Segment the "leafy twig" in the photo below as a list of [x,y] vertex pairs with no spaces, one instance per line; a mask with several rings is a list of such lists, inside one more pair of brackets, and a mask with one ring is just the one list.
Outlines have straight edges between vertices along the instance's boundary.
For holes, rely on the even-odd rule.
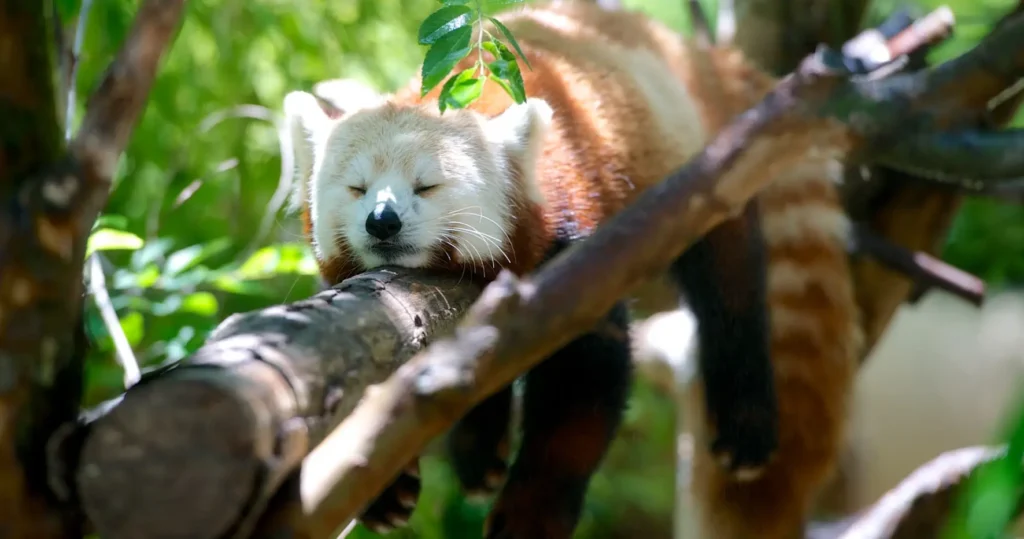
[[107,289],[99,253],[95,253],[89,257],[88,284],[90,292],[113,341],[116,356],[124,372],[124,388],[129,388],[139,381],[141,374],[139,365],[113,306]]
[[[421,71],[421,95],[425,95],[445,80],[438,99],[439,108],[442,113],[448,108],[464,108],[481,96],[484,86],[484,75],[500,86],[518,103],[523,103],[526,98],[524,84],[515,54],[483,26],[486,18],[505,38],[530,69],[528,60],[509,29],[499,20],[487,14],[488,1],[482,0],[473,0],[472,7],[467,0],[443,0],[444,6],[427,17],[421,25],[418,32],[419,44],[430,46],[426,54]],[[465,69],[454,75],[448,76],[460,61],[468,57],[475,48],[478,57],[473,66]],[[499,4],[506,5],[520,4],[524,0],[502,0]],[[479,26],[476,43],[472,44],[474,23]],[[493,59],[490,63],[485,60],[485,50]]]

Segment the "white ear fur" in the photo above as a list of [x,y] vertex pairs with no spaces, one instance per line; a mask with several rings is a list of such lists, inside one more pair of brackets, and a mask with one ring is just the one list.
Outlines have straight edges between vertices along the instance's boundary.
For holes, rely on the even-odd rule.
[[378,106],[385,102],[386,96],[380,94],[369,86],[354,79],[331,79],[315,84],[312,94],[300,91],[294,91],[287,94],[284,100],[284,109],[296,164],[296,174],[290,207],[291,211],[296,211],[301,208],[303,203],[308,203],[309,185],[314,164],[316,144],[322,143],[332,125],[339,119],[360,109]]
[[316,84],[313,89],[313,93],[337,109],[341,115],[350,114],[360,109],[375,107],[381,105],[386,101],[386,97],[363,82],[353,79],[330,79]]
[[313,167],[316,141],[326,133],[334,122],[331,117],[332,111],[313,95],[303,91],[292,91],[285,96],[283,106],[292,152],[295,162],[295,173],[290,210],[297,211],[304,203],[308,203],[309,184]]
[[503,145],[513,159],[520,161],[533,159],[542,146],[544,138],[550,125],[553,114],[553,110],[544,100],[536,98],[530,98],[524,103],[511,105],[501,114],[491,119],[487,123],[486,130],[490,139]]
[[552,122],[553,110],[547,102],[538,98],[528,98],[525,103],[511,105],[501,114],[487,121],[485,131],[489,139],[502,145],[508,157],[519,167],[528,183],[526,187],[531,199],[543,203],[538,186],[534,184],[533,165],[541,152],[545,137]]

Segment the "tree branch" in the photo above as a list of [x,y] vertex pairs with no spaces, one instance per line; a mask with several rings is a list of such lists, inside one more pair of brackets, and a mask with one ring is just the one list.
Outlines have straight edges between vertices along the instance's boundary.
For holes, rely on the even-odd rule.
[[161,375],[146,375],[119,403],[93,423],[85,441],[76,481],[84,507],[103,538],[163,536],[216,538],[260,515],[259,509],[329,429],[354,408],[368,386],[384,380],[434,336],[449,331],[481,289],[456,277],[423,272],[381,270],[354,277],[309,299],[228,318],[214,332],[205,345],[182,364]]
[[869,255],[884,265],[913,279],[921,294],[934,287],[941,289],[960,297],[976,306],[981,306],[984,299],[985,283],[979,278],[949,265],[926,253],[907,250],[888,242],[861,225],[855,228],[854,237],[856,251]]
[[[871,506],[855,517],[841,533],[829,536],[841,539],[919,539],[940,537],[949,516],[964,487],[979,467],[1000,457],[1003,453],[1003,449],[975,446],[946,452],[918,468]],[[1020,512],[1019,506],[1015,514]]]
[[[843,188],[844,204],[850,217],[866,226],[890,243],[908,251],[935,255],[941,247],[947,230],[966,193],[960,189],[885,166],[873,167],[849,166]],[[922,289],[913,280],[870,257],[861,257],[853,261],[855,288],[863,320],[867,355],[877,342],[899,307]],[[991,84],[998,85],[995,81],[975,86],[989,88],[976,94],[973,102],[987,101],[996,108],[987,112],[960,108],[961,104],[950,102],[944,105],[950,110],[958,110],[967,115],[978,115],[973,119],[959,118],[959,125],[937,125],[944,131],[975,129],[981,124],[994,129],[1005,127],[1020,103],[1019,82],[1007,86],[1000,92],[993,93]],[[982,195],[1012,198],[1013,184],[1007,182],[988,186]],[[1019,21],[1024,4],[1019,4],[994,26],[993,32]],[[905,69],[914,69],[925,65],[924,50],[911,55]],[[981,51],[981,57],[1005,54],[1013,55],[1012,51]],[[954,76],[946,78],[948,83],[956,84]],[[997,58],[996,62],[1007,62]]]
[[109,182],[113,176],[117,163],[129,140],[132,131],[144,107],[160,61],[178,26],[186,0],[147,0],[141,6],[128,37],[88,101],[80,130],[72,147],[72,152],[96,181]]
[[[92,147],[91,141],[107,139],[104,129],[128,117],[127,127],[117,129],[120,146],[107,145],[103,167],[96,167],[91,153],[65,154],[52,79],[55,73],[47,3],[0,0],[0,72],[4,73],[0,91],[0,251],[0,418],[0,520],[8,537],[65,537],[78,535],[81,527],[74,510],[61,512],[52,503],[60,494],[48,491],[47,444],[52,433],[64,422],[74,419],[80,405],[85,338],[82,325],[83,260],[88,233],[106,199],[114,166],[144,101],[160,58],[171,34],[152,32],[152,18],[159,17],[163,26],[176,26],[183,1],[147,0],[136,19],[133,35],[151,34],[144,44],[130,38],[109,72],[113,73],[92,97],[91,103],[113,102],[117,106],[91,107],[76,147]],[[109,84],[111,78],[122,81],[118,84]]]

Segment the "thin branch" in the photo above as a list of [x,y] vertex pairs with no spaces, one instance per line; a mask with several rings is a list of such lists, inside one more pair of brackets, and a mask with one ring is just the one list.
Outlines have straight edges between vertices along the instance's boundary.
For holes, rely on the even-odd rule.
[[969,192],[981,192],[1002,181],[1015,181],[1024,176],[1024,155],[1019,150],[1024,142],[1024,130],[1015,129],[995,132],[966,131],[923,134],[903,139],[873,159],[884,166],[910,173],[925,179],[950,185]]
[[113,341],[116,357],[124,372],[124,384],[125,390],[139,381],[141,372],[136,358],[111,301],[107,288],[99,253],[94,253],[89,260],[88,278],[89,288],[104,323]]
[[129,35],[95,91],[88,101],[81,128],[72,146],[72,152],[96,181],[108,183],[112,178],[118,161],[129,140],[132,131],[144,107],[161,59],[178,26],[186,0],[148,0],[140,7]]
[[870,231],[867,227],[860,225],[854,229],[855,251],[871,256],[884,265],[913,279],[922,293],[934,287],[944,290],[980,307],[984,301],[985,285],[983,280],[969,273],[965,272],[923,252],[911,252],[887,241]]
[[924,49],[929,46],[939,43],[951,36],[955,21],[955,17],[951,9],[946,6],[941,6],[922,18],[914,22],[908,27],[903,28],[893,35],[886,34],[896,28],[882,28],[881,30],[888,40],[886,44],[890,56],[894,58]]
[[955,20],[950,9],[944,6],[933,11],[917,21],[913,20],[905,11],[900,10],[891,15],[877,27],[865,30],[843,45],[842,50],[844,56],[855,64],[850,66],[856,72],[869,72],[876,71],[873,75],[877,77],[879,68],[891,62],[900,62],[892,67],[896,70],[901,70],[908,63],[904,57],[927,50],[930,46],[942,42],[951,35]]
[[938,537],[945,523],[944,519],[935,517],[950,514],[951,505],[967,480],[978,467],[1003,455],[1003,449],[975,446],[955,450],[944,453],[917,469],[855,519],[852,523],[837,539],[916,539]]
[[68,58],[69,66],[67,70],[65,82],[66,86],[65,139],[70,141],[72,134],[72,128],[74,120],[76,104],[77,71],[81,56],[81,52],[87,27],[88,16],[94,0],[83,0],[80,9],[72,49]]

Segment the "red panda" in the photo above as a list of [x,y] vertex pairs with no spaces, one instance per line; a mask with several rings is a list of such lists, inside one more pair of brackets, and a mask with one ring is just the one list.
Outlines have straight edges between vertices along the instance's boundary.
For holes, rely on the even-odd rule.
[[[380,95],[353,81],[338,81],[316,89],[327,101],[297,90],[284,98],[299,171],[295,199],[324,279],[331,284],[378,265],[439,268],[487,281],[504,268],[521,275],[534,270],[565,246],[584,239],[643,191],[686,163],[731,115],[751,105],[773,86],[773,80],[747,65],[735,51],[717,51],[707,57],[713,70],[701,69],[681,36],[639,13],[607,11],[587,3],[554,3],[499,15],[516,38],[532,67],[521,71],[529,99],[519,105],[488,79],[481,98],[466,109],[438,113],[438,87],[421,98],[418,78],[393,95]],[[708,537],[788,538],[798,533],[816,491],[829,475],[842,445],[847,403],[860,338],[845,251],[848,226],[833,185],[840,167],[826,156],[809,155],[804,165],[786,173],[736,217],[720,225],[680,256],[667,272],[698,319],[700,394],[691,407],[703,419],[693,484]],[[526,373],[520,446],[511,467],[506,465],[511,388],[505,388],[479,404],[454,426],[447,439],[455,472],[468,494],[500,489],[486,524],[489,539],[569,539],[577,524],[588,485],[619,425],[631,382],[627,311],[620,301],[599,324]],[[362,513],[361,522],[378,532],[404,524],[415,505],[419,485],[415,462]],[[473,56],[456,66],[453,73],[474,65]]]

